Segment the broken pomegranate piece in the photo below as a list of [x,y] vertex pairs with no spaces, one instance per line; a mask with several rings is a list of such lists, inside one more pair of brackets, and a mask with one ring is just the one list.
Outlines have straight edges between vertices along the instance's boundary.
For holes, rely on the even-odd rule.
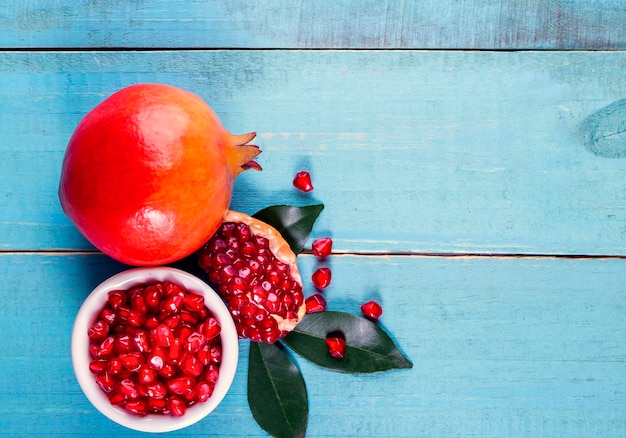
[[106,393],[111,403],[119,406],[130,413],[141,416],[156,414],[182,416],[191,404],[207,401],[213,392],[217,379],[221,357],[220,325],[205,305],[203,296],[186,290],[171,282],[158,282],[141,286],[136,286],[128,290],[116,290],[109,293],[106,304],[98,313],[98,319],[89,327],[88,332],[92,360],[89,367],[101,389]]
[[199,265],[207,274],[208,280],[215,288],[224,300],[236,325],[239,336],[257,342],[273,343],[284,336],[296,326],[306,312],[301,280],[295,255],[277,230],[265,223],[243,213],[229,211],[224,218],[224,222],[217,232],[201,250],[199,256]]

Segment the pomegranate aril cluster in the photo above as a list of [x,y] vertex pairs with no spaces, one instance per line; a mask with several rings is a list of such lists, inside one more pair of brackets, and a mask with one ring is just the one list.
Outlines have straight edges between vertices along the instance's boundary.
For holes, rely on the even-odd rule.
[[196,403],[208,400],[211,396],[218,378],[222,352],[220,335],[221,327],[204,303],[204,297],[170,282],[157,282],[150,284],[110,292],[106,303],[99,313],[96,320],[88,330],[91,359],[89,367],[101,389],[106,393],[111,403],[122,407],[128,412],[142,416],[152,413],[165,415],[182,416],[188,407]]
[[236,326],[240,337],[259,342],[273,343],[287,335],[288,331],[281,329],[279,322],[283,320],[298,320],[298,311],[304,300],[302,287],[291,275],[290,266],[277,258],[271,250],[269,240],[264,237],[255,235],[247,224],[226,222],[210,240],[201,252],[199,260],[200,267],[207,273],[209,282],[214,285],[227,304]]

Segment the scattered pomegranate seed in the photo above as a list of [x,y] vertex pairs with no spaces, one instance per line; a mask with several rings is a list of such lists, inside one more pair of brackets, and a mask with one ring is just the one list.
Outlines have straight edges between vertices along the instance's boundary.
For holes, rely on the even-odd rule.
[[311,279],[315,287],[320,290],[324,289],[329,286],[331,282],[332,274],[330,268],[324,267],[316,269],[312,275]]
[[96,382],[107,395],[111,403],[122,407],[130,413],[142,416],[152,413],[165,415],[182,416],[191,404],[208,400],[213,392],[218,377],[221,352],[220,325],[206,307],[202,296],[185,290],[169,282],[134,287],[126,291],[118,290],[110,292],[104,307],[98,313],[98,319],[88,330],[90,345],[89,349],[92,359],[88,367],[95,377]]
[[310,192],[313,188],[309,172],[305,171],[299,171],[295,176],[293,183],[294,187],[301,191],[306,192]]
[[331,238],[325,237],[327,238],[320,238],[313,241],[312,246],[312,251],[314,255],[320,258],[326,258],[331,254],[332,250],[332,246],[333,242]]
[[343,359],[345,355],[346,343],[345,339],[338,337],[329,337],[325,339],[328,351],[332,357],[339,359]]
[[369,301],[361,305],[361,312],[368,318],[376,320],[381,316],[383,311],[381,305],[374,301]]
[[306,313],[315,313],[325,311],[327,303],[323,295],[319,293],[310,296],[306,298],[305,302],[306,306]]

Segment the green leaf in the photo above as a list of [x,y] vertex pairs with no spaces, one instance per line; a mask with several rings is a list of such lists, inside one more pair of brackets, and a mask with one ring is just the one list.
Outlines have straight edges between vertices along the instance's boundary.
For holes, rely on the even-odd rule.
[[[282,340],[286,345],[303,357],[323,367],[336,371],[350,373],[372,373],[394,369],[411,368],[412,364],[398,349],[391,338],[375,323],[367,319],[344,312],[327,311],[318,313],[307,314],[294,330]],[[336,359],[328,353],[325,341],[328,334],[341,332],[345,337],[347,346],[344,359]]]
[[250,348],[248,374],[248,403],[254,418],[261,427],[272,436],[282,438],[305,437],[308,419],[308,401],[306,388],[304,380],[299,370],[283,349],[276,344],[250,342]]
[[302,207],[283,205],[278,205],[267,207],[252,216],[276,228],[287,242],[292,250],[296,255],[300,253],[304,247],[315,222],[324,207],[323,203]]

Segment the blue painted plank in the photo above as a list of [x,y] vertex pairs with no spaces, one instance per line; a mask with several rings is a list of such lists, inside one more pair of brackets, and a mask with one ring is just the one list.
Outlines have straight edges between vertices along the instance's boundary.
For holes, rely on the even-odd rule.
[[[333,282],[325,292],[331,309],[358,313],[359,303],[375,297],[385,308],[380,322],[414,363],[413,369],[368,376],[341,375],[322,370],[298,358],[298,364],[306,380],[310,401],[309,436],[352,436],[427,437],[458,436],[494,437],[513,436],[623,437],[626,433],[626,297],[623,292],[623,276],[626,260],[523,258],[334,256],[327,262],[333,270]],[[0,426],[6,436],[142,436],[113,424],[94,410],[80,391],[71,368],[69,349],[72,321],[85,295],[101,280],[125,268],[98,254],[56,255],[52,254],[0,254],[0,274],[8,286],[0,289],[0,369]],[[246,345],[242,342],[240,367],[231,391],[217,411],[199,424],[170,436],[265,436],[252,419],[246,403]],[[307,294],[313,292],[308,277],[318,263],[313,256],[301,256],[300,261]]]
[[352,0],[339,2],[327,0],[313,2],[281,0],[244,1],[168,0],[95,2],[91,1],[53,2],[46,0],[6,0],[0,7],[0,47],[9,48],[57,47],[62,48],[108,47],[203,48],[431,48],[470,49],[624,49],[626,45],[626,10],[621,0],[527,0],[522,2],[513,0],[475,0],[460,2],[453,0]]
[[[61,212],[56,195],[61,162],[67,140],[83,114],[120,87],[138,82],[165,82],[196,92],[211,104],[231,132],[258,131],[263,173],[247,172],[237,182],[232,207],[249,213],[277,203],[304,204],[321,201],[327,205],[313,237],[331,234],[338,252],[589,254],[626,254],[625,161],[618,152],[626,150],[623,131],[626,54],[622,52],[516,52],[512,53],[424,51],[169,51],[161,52],[40,52],[0,53],[0,237],[0,250],[91,249]],[[306,196],[291,187],[292,176],[303,167],[312,171],[315,190]]]

